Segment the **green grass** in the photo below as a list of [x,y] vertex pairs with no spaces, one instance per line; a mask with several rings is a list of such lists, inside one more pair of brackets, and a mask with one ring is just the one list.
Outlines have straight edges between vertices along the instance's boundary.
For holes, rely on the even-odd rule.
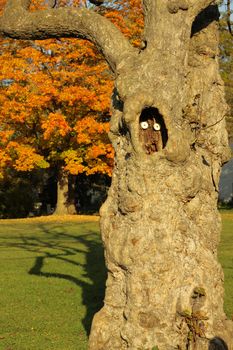
[[102,247],[99,234],[98,222],[74,223],[24,223],[16,222],[5,224],[1,222],[0,227],[0,350],[83,350],[87,348],[87,336],[89,332],[93,314],[101,307],[104,293],[105,275]]
[[223,231],[221,236],[221,240],[219,248],[219,260],[223,268],[224,272],[225,281],[224,282],[225,295],[224,302],[224,308],[226,313],[229,318],[233,319],[233,210],[225,210],[221,211],[222,215],[223,223]]
[[[104,265],[102,244],[100,240],[98,222],[49,221],[45,219],[41,221],[31,220],[0,221],[0,350],[87,350],[87,340],[93,315],[102,305],[106,275]],[[233,212],[223,211],[223,219],[224,227],[219,252],[219,257],[225,272],[225,310],[231,318],[233,314]]]

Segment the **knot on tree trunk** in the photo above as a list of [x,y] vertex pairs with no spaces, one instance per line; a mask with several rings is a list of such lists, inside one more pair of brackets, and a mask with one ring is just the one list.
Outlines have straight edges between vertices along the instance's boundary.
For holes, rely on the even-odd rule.
[[169,1],[167,5],[167,10],[168,8],[169,13],[174,14],[178,12],[180,10],[188,10],[189,6],[189,4],[187,0],[176,0],[174,1]]

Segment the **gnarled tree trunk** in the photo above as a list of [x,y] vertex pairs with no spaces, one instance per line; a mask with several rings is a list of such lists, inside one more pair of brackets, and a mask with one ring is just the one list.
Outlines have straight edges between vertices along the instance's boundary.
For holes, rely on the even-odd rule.
[[227,320],[223,310],[223,272],[217,260],[217,253],[221,224],[217,208],[218,184],[221,165],[228,159],[229,155],[224,117],[226,112],[223,87],[218,71],[218,36],[217,29],[218,11],[214,0],[144,0],[145,25],[143,50],[133,49],[125,38],[108,22],[100,16],[87,10],[45,10],[42,14],[26,12],[29,0],[9,0],[5,14],[0,23],[0,32],[14,37],[31,38],[80,35],[89,38],[101,49],[117,77],[112,106],[111,137],[116,153],[116,163],[108,198],[101,210],[101,230],[104,243],[108,276],[104,308],[94,317],[89,344],[89,350],[152,350],[207,350],[225,342],[229,349],[233,349],[233,331],[232,322]]
[[[95,316],[91,333],[89,349],[150,349],[157,346],[159,350],[182,349],[209,349],[211,339],[217,336],[225,339],[230,349],[233,345],[232,323],[226,320],[223,310],[223,272],[217,260],[217,248],[221,226],[220,217],[217,210],[218,186],[220,167],[227,160],[228,152],[224,116],[226,112],[222,82],[218,73],[218,38],[217,27],[218,11],[216,6],[210,6],[197,17],[190,32],[187,13],[180,9],[174,14],[163,9],[163,17],[158,18],[153,28],[154,36],[147,44],[148,50],[139,54],[137,60],[129,60],[121,69],[117,80],[113,106],[114,113],[111,134],[116,153],[116,165],[108,198],[101,211],[101,230],[106,252],[108,276],[104,308]],[[161,126],[160,134],[163,150],[160,145],[153,151],[148,150],[148,138],[146,145],[140,133],[146,134],[139,124],[152,116]]]

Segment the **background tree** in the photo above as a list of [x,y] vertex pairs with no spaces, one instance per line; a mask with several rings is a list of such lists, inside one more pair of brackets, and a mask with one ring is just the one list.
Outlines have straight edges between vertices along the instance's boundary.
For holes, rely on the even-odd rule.
[[68,196],[68,175],[76,175],[80,173],[90,174],[99,173],[111,175],[113,152],[107,136],[109,116],[109,104],[112,87],[111,77],[105,63],[92,44],[83,40],[48,40],[44,42],[18,42],[7,40],[3,42],[3,52],[0,59],[2,69],[0,74],[1,88],[1,163],[2,175],[10,167],[20,172],[27,172],[39,168],[45,168],[49,167],[56,171],[58,182],[58,197],[56,213],[63,214],[70,211],[71,202]]
[[29,0],[8,0],[4,15],[0,20],[0,32],[4,35],[24,39],[45,39],[49,37],[85,36],[94,43],[103,53],[116,78],[112,105],[113,113],[111,121],[110,134],[115,150],[115,166],[112,183],[108,198],[101,210],[101,229],[106,251],[106,261],[108,269],[108,277],[104,308],[94,317],[89,344],[90,349],[180,349],[208,350],[220,337],[232,348],[233,331],[232,322],[227,320],[223,310],[222,270],[217,260],[217,248],[221,226],[217,206],[219,173],[221,165],[228,160],[230,154],[225,126],[226,104],[224,98],[224,87],[218,71],[218,23],[219,14],[215,0],[191,0],[187,1],[173,0],[144,0],[145,27],[140,48],[135,48],[109,20],[89,9],[53,9],[36,12],[28,11]]
[[[112,80],[111,75],[102,57],[91,43],[84,40],[66,39],[29,42],[18,42],[8,39],[3,41],[3,53],[0,59],[2,70],[0,74],[2,85],[1,115],[2,135],[2,174],[7,167],[12,167],[18,171],[31,171],[37,168],[48,167],[57,174],[58,189],[57,194],[57,204],[55,214],[75,213],[74,202],[74,186],[75,176],[84,172],[87,176],[97,173],[111,176],[113,150],[107,137],[110,99],[112,88]],[[116,24],[131,40],[134,44],[138,44],[138,34],[142,25],[138,20],[142,19],[138,3],[133,12],[131,2],[121,1],[115,2],[113,7],[102,7],[101,11]],[[40,1],[34,1],[32,9],[41,8],[44,3]],[[66,6],[68,2],[63,0],[58,6]],[[80,1],[76,1],[73,5],[80,5]],[[137,23],[132,21],[137,16]]]

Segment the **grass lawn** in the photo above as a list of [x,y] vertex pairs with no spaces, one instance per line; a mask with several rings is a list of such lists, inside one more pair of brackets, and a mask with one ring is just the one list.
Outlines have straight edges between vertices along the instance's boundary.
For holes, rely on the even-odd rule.
[[65,221],[24,220],[12,221],[0,221],[0,350],[83,350],[87,348],[87,339],[93,314],[101,307],[104,293],[105,273],[102,245],[100,239],[98,221],[87,222]]
[[219,260],[223,268],[224,272],[225,280],[224,284],[225,292],[224,306],[226,314],[229,318],[233,319],[233,210],[225,210],[221,212],[223,225],[223,229],[221,237],[221,240],[219,248]]
[[[103,258],[103,251],[99,234],[98,220],[92,217],[90,222],[76,216],[65,220],[61,218],[46,218],[0,221],[0,350],[87,350],[87,339],[93,315],[102,305],[106,275]],[[232,317],[233,313],[233,211],[222,212],[224,228],[220,246],[219,257],[225,271],[225,306],[228,316]]]

